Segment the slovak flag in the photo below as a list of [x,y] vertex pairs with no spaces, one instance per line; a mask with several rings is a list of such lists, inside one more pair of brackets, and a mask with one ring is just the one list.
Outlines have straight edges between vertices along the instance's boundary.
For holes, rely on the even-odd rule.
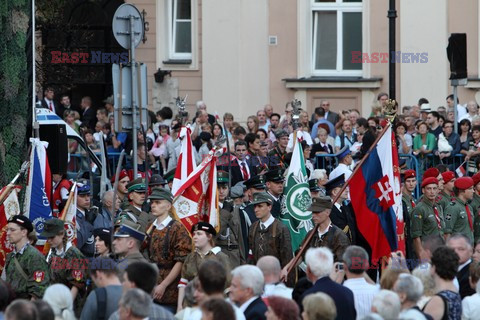
[[358,229],[370,245],[372,252],[372,261],[378,261],[381,257],[386,256],[397,250],[405,251],[404,231],[404,223],[401,198],[400,179],[400,174],[398,162],[397,148],[390,124],[387,129],[361,167],[351,176],[350,185],[350,195],[356,218]]
[[[48,143],[41,141],[37,138],[31,138],[32,148],[30,162],[30,166],[28,183],[26,191],[25,206],[25,214],[31,221],[38,236],[43,230],[44,222],[52,218],[52,209],[50,203],[52,192],[52,185],[50,168],[48,162],[46,150]],[[37,243],[37,245],[42,245],[45,243],[45,239],[40,238]]]

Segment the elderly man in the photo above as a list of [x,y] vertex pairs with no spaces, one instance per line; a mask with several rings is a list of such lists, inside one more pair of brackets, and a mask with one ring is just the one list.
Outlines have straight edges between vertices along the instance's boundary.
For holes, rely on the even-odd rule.
[[[207,112],[207,107],[204,101],[197,101],[196,104],[197,112],[199,111],[203,111]],[[207,113],[208,119],[208,124],[209,122],[212,126],[215,122],[215,116],[212,115]],[[196,117],[194,117],[192,122],[195,123]]]
[[258,267],[250,265],[243,265],[232,270],[232,279],[230,289],[230,298],[240,309],[244,313],[246,320],[252,320],[257,319],[262,320],[266,319],[265,314],[267,310],[267,307],[260,296],[262,294],[264,286],[264,277],[261,270]]
[[400,299],[395,293],[389,290],[382,290],[374,297],[372,305],[372,312],[380,315],[384,319],[397,319],[401,309]]
[[459,257],[459,264],[458,271],[456,276],[458,280],[459,284],[459,292],[462,298],[475,294],[477,292],[471,288],[469,280],[469,273],[470,265],[472,261],[473,250],[471,241],[466,235],[462,234],[453,234],[447,241],[447,246],[455,250],[455,251]]
[[417,306],[417,301],[422,297],[424,288],[422,283],[420,279],[412,275],[403,273],[404,274],[399,274],[398,279],[395,283],[393,289],[399,297],[401,305],[401,312],[399,315],[399,319],[414,319],[423,320],[432,319],[432,317],[423,313]]
[[113,217],[120,206],[121,201],[117,196],[115,207],[113,204],[114,190],[109,190],[104,193],[102,200],[103,205],[102,210],[97,216],[94,221],[94,229],[101,228],[112,228],[113,224]]
[[133,288],[135,289],[130,289],[123,294],[119,302],[119,311],[120,319],[125,320],[139,320],[146,319],[149,315],[149,311],[152,304],[150,295],[139,289]]
[[292,293],[293,289],[287,287],[284,283],[280,281],[281,272],[281,268],[279,260],[273,256],[264,256],[258,260],[257,265],[263,273],[265,281],[264,293],[263,293],[262,297],[275,296],[279,296],[284,297],[288,299],[292,299]]
[[333,253],[327,248],[310,248],[306,254],[306,260],[307,268],[306,272],[308,280],[315,284],[310,289],[306,290],[302,297],[302,300],[308,295],[313,293],[322,292],[327,294],[334,300],[337,311],[337,319],[356,319],[356,313],[354,301],[354,296],[351,290],[333,281],[329,276],[333,268]]

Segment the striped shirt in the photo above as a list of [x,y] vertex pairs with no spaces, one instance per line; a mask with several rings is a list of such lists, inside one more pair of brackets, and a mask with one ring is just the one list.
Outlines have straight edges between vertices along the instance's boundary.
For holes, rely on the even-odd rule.
[[349,279],[344,281],[343,285],[348,288],[353,292],[354,296],[354,302],[357,315],[356,320],[361,319],[365,316],[371,312],[371,307],[373,299],[379,291],[379,287],[378,286],[367,283],[363,277],[359,278]]

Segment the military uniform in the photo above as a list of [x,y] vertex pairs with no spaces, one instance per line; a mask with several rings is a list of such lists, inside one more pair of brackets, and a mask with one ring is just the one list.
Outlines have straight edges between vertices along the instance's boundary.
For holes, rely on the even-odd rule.
[[[468,237],[472,244],[474,239],[473,233],[473,209],[468,204],[457,198],[456,200],[450,203],[446,210],[445,215],[445,233],[450,234],[460,233]],[[472,222],[472,225],[470,226],[469,222],[470,218]]]
[[450,203],[451,202],[455,200],[455,199],[456,198],[451,195],[449,195],[443,191],[438,195],[436,202],[437,202],[442,208],[445,213],[447,207]]
[[[276,183],[282,183],[283,185],[284,179],[284,170],[280,168],[281,169],[275,169],[271,168],[273,169],[269,171],[265,174],[265,177],[267,182]],[[283,194],[276,196],[271,193],[270,190],[267,191],[273,199],[274,201],[272,207],[271,213],[275,218],[279,218],[281,214],[282,204],[283,198]]]
[[[221,251],[220,247],[213,247],[208,253],[204,255],[197,251],[197,250],[189,254],[186,258],[183,264],[181,274],[181,278],[180,283],[185,284],[194,279],[197,275],[200,267],[203,262],[211,259],[215,260],[221,263],[225,268],[227,272],[227,277],[229,277],[231,268],[229,258],[226,254]],[[230,281],[227,281],[227,285],[228,285]]]
[[[343,254],[348,246],[350,245],[349,239],[341,229],[332,224],[330,224],[326,233],[320,235],[318,231],[314,234],[312,239],[309,244],[309,248],[324,247],[329,248],[332,252],[334,257],[334,261],[337,262],[342,261],[343,257]],[[311,229],[307,234],[299,247],[304,247],[305,241],[309,236],[316,229]]]
[[406,207],[408,211],[407,213],[409,214],[410,218],[413,210],[415,207],[416,206],[414,197],[410,194],[406,193],[402,193],[402,200],[405,204]]
[[215,242],[229,258],[230,260],[231,267],[234,268],[246,262],[245,248],[243,240],[243,236],[241,227],[240,214],[238,206],[236,207],[224,202],[223,207],[220,211],[220,230],[216,238]]
[[287,151],[282,152],[280,148],[277,145],[276,147],[268,153],[269,163],[270,161],[271,166],[278,166],[283,168],[287,168],[287,165],[284,158],[285,158],[286,152]]
[[337,203],[334,204],[331,210],[330,217],[331,222],[336,226],[341,229],[347,236],[351,244],[357,244],[357,228],[353,208],[348,200],[344,200],[341,205]]
[[[443,212],[442,208],[438,205],[433,203],[425,197],[421,197],[423,198],[420,200],[412,211],[411,218],[411,227],[410,225],[411,235],[412,239],[413,239],[430,235],[436,235],[443,236],[444,232],[445,224],[444,219]],[[437,212],[438,213],[434,212],[436,207]]]
[[145,212],[136,208],[133,204],[129,204],[127,208],[119,214],[116,220],[116,224],[121,224],[125,221],[129,221],[140,225],[143,232],[146,232],[147,228],[155,219],[153,215]]
[[6,276],[6,280],[10,285],[12,289],[15,293],[17,298],[26,299],[30,299],[31,297],[42,298],[45,290],[50,284],[50,277],[47,264],[44,257],[37,249],[33,247],[27,242],[23,248],[18,251],[15,249],[7,255],[5,267]]
[[93,225],[89,222],[88,222],[86,218],[85,213],[78,209],[76,215],[77,233],[77,247],[85,256],[89,257],[93,257],[94,253],[94,246]]

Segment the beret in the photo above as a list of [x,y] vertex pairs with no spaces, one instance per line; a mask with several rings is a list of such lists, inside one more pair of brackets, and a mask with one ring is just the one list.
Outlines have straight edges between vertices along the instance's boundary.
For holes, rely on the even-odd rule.
[[426,170],[423,175],[423,179],[430,177],[438,178],[436,177],[438,177],[440,173],[438,169],[433,167]]
[[455,173],[451,171],[445,171],[445,172],[441,174],[443,178],[445,184],[446,183],[447,183],[454,179],[455,179]]
[[480,172],[476,173],[476,174],[472,176],[473,182],[474,180],[474,185],[477,185],[480,181]]
[[474,182],[472,178],[470,177],[461,177],[457,179],[456,180],[454,184],[455,188],[459,189],[460,190],[465,190],[473,186],[474,184]]
[[405,180],[411,178],[416,178],[416,174],[415,170],[411,169],[409,169],[405,171],[403,175]]
[[213,235],[214,236],[216,236],[216,231],[214,227],[210,224],[202,221],[192,226],[191,232],[192,234],[196,231],[204,231]]
[[27,229],[28,233],[32,232],[33,230],[33,226],[29,218],[23,215],[15,215],[8,220],[9,223],[14,223],[26,229]]
[[[122,169],[119,174],[119,178],[118,181],[122,180],[124,178],[129,176],[127,170],[123,169]],[[115,175],[112,175],[111,180],[112,183],[116,182],[115,181]]]
[[437,184],[437,186],[439,182],[438,181],[435,177],[428,177],[425,179],[423,179],[421,187],[423,188],[424,187],[430,184]]

